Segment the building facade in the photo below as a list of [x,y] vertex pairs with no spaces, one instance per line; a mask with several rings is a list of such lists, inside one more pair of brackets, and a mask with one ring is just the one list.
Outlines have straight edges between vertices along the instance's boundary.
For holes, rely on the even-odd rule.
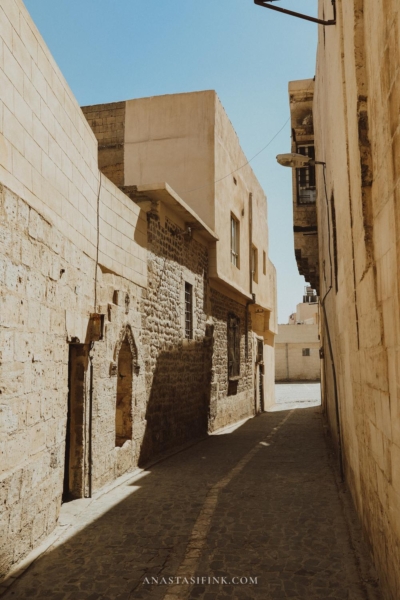
[[[114,126],[104,131],[103,143],[93,122],[94,134],[21,0],[10,0],[0,6],[0,412],[0,493],[2,510],[0,520],[0,570],[3,575],[54,529],[63,500],[87,497],[122,474],[153,457],[228,424],[253,415],[273,401],[273,340],[275,332],[275,272],[268,258],[266,200],[252,172],[242,170],[223,187],[203,198],[212,211],[202,210],[200,195],[193,203],[170,169],[143,181],[125,167],[129,164],[123,140],[142,126],[141,119],[126,110],[133,129],[125,129],[125,108],[118,103],[107,109],[115,112]],[[196,139],[185,149],[195,172],[206,173],[210,183],[225,169],[236,170],[244,157],[237,139],[213,92],[198,95],[207,111],[208,102],[219,108],[209,112],[208,138],[219,126],[214,142],[231,149],[219,165],[212,153],[196,155]],[[164,146],[151,162],[153,168],[170,150]],[[198,115],[191,105],[187,108],[186,123]],[[141,168],[148,163],[141,157]]]
[[[266,197],[250,166],[241,167],[247,162],[231,123],[214,90],[136,99],[119,103],[84,107],[83,111],[98,140],[100,168],[151,217],[155,212],[162,223],[165,214],[159,209],[160,195],[154,191],[154,182],[167,182],[184,199],[188,210],[199,217],[215,236],[209,240],[208,305],[206,310],[214,324],[215,357],[212,366],[210,425],[211,430],[243,417],[256,402],[259,410],[273,403],[274,344],[273,339],[276,330],[275,270],[268,257],[268,237]],[[236,359],[232,349],[228,363],[220,360],[225,353],[228,320],[241,330],[241,350]],[[190,214],[182,215],[182,227],[196,233],[197,226]],[[239,360],[245,367],[246,377],[238,379],[237,364]],[[231,344],[235,345],[233,333]]]
[[278,324],[278,334],[275,338],[275,382],[304,381],[320,381],[321,373],[319,322],[319,306],[318,297],[312,288],[306,287],[302,302],[297,305],[296,312],[290,315],[288,324]]
[[[337,21],[335,26],[320,27],[313,104],[313,121],[316,159],[326,164],[315,166],[318,254],[311,238],[307,252],[319,266],[318,288],[322,306],[322,331],[324,352],[323,375],[323,399],[326,415],[349,488],[369,542],[386,598],[395,600],[400,597],[400,430],[399,368],[400,328],[399,305],[399,265],[400,115],[399,111],[400,79],[399,4],[394,1],[379,3],[368,0],[337,2]],[[332,14],[331,2],[319,0],[319,18]],[[292,115],[293,90],[307,87],[307,82],[291,82],[289,89]]]

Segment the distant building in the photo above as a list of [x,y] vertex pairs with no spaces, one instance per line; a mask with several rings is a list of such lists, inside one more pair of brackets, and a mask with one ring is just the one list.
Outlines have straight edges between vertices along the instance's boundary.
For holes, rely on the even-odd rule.
[[316,293],[312,288],[306,287],[302,302],[297,305],[296,312],[290,315],[288,324],[278,324],[278,334],[275,339],[275,381],[320,381],[319,305]]

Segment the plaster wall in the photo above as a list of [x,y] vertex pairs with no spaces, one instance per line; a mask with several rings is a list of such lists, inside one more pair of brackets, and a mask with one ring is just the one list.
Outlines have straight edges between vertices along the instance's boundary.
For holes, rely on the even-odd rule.
[[[240,146],[237,135],[218,97],[216,97],[215,118],[215,177],[217,181],[215,188],[215,229],[220,241],[217,245],[215,270],[217,274],[233,284],[236,288],[249,295],[251,291],[256,294],[256,303],[272,311],[271,293],[268,269],[269,258],[268,250],[267,202],[265,194],[254,174]],[[230,224],[231,212],[240,223],[240,253],[239,268],[232,264],[230,250]],[[253,281],[250,281],[251,259],[251,249],[253,245],[257,251],[256,271]]]
[[[275,339],[275,381],[298,381],[302,380],[319,381],[321,377],[321,363],[319,354],[318,325],[278,325],[278,334]],[[309,356],[303,356],[303,349],[309,349]]]
[[302,322],[310,320],[314,322],[309,324],[313,324],[317,325],[319,321],[319,303],[312,304],[310,303],[299,303],[296,308],[296,318],[297,322],[304,323]]
[[124,159],[125,163],[124,186],[143,185],[166,181],[196,212],[199,216],[212,230],[215,226],[214,207],[214,181],[215,177],[214,142],[214,116],[216,97],[213,91],[166,95],[130,100],[126,102]]

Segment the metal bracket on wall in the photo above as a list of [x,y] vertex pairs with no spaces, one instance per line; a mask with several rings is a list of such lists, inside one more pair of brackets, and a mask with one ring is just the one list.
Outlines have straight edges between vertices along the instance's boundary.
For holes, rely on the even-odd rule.
[[322,25],[327,26],[336,24],[336,0],[332,0],[333,11],[334,15],[332,20],[324,20],[316,18],[286,9],[277,7],[270,3],[278,0],[254,0],[254,4],[279,12],[293,16],[305,20]]

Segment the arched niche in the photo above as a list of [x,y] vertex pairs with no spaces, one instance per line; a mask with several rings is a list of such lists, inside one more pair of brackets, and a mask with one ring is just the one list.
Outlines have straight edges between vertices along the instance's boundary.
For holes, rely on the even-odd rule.
[[117,377],[116,403],[115,412],[115,447],[122,447],[125,442],[132,439],[132,425],[133,417],[132,413],[133,387],[133,376],[137,371],[137,349],[130,326],[126,326],[121,333],[116,349]]

